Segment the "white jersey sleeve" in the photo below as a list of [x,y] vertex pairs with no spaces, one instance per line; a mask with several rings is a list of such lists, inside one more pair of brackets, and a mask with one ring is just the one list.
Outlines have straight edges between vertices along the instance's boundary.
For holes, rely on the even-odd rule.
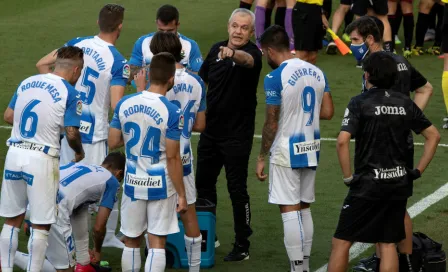
[[9,107],[14,110],[14,120],[12,132],[7,144],[26,142],[41,145],[38,149],[43,152],[51,155],[56,156],[60,148],[60,131],[67,126],[80,127],[80,118],[82,105],[77,92],[67,81],[56,75],[50,73],[48,74],[38,75],[27,78],[20,84],[9,104]]
[[270,159],[271,163],[286,167],[297,168],[315,167],[318,165],[320,149],[320,131],[319,122],[320,110],[324,93],[329,91],[325,76],[321,70],[312,64],[297,59],[293,59],[284,62],[275,70],[266,76],[264,84],[267,105],[280,106],[279,126],[271,150],[271,155]]
[[112,128],[121,130],[125,142],[126,158],[125,182],[124,191],[127,196],[133,199],[151,200],[164,199],[169,197],[175,193],[175,189],[168,175],[166,163],[166,139],[179,141],[183,122],[183,117],[179,108],[170,102],[163,96],[145,91],[124,97],[117,105],[111,124]]
[[113,86],[126,86],[130,73],[130,68],[126,60],[113,45],[104,41],[97,36],[87,37],[75,38],[65,44],[75,46],[82,48],[84,53],[84,66],[79,79],[76,85],[76,89],[80,92],[81,100],[83,104],[80,130],[83,143],[91,144],[100,141],[106,140],[108,135],[108,120],[110,105],[110,88]]
[[180,142],[180,149],[183,167],[183,175],[186,176],[190,175],[192,171],[193,155],[190,141],[193,128],[196,119],[197,113],[205,110],[205,85],[200,77],[194,74],[188,72],[184,69],[177,69],[175,76],[174,85],[172,89],[167,92],[166,96],[168,100],[180,108],[182,112],[184,122]]

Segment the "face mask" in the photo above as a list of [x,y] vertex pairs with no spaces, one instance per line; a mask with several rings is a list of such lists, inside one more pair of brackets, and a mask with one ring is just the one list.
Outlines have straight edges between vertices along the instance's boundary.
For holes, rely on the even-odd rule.
[[369,51],[367,46],[364,41],[364,43],[357,45],[351,44],[350,46],[350,50],[351,50],[353,55],[357,61],[361,61],[365,57],[368,52]]

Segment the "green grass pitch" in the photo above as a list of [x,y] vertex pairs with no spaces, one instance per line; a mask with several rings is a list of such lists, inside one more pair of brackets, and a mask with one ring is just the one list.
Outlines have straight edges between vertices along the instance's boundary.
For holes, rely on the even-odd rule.
[[[22,1],[3,1],[0,13],[0,110],[4,110],[17,86],[23,79],[36,73],[35,63],[44,55],[74,37],[94,35],[98,31],[96,23],[98,11],[106,1],[94,1],[82,0],[76,1],[24,0]],[[250,260],[240,263],[225,263],[221,260],[230,251],[233,240],[233,223],[231,205],[226,188],[225,176],[221,174],[218,184],[219,196],[217,230],[221,244],[216,253],[216,265],[210,271],[288,271],[289,265],[283,243],[283,231],[279,209],[275,206],[267,203],[268,183],[260,183],[255,177],[255,163],[260,144],[260,139],[255,139],[249,167],[248,187],[251,198],[253,235]],[[331,245],[331,238],[336,226],[341,205],[348,189],[343,185],[334,142],[325,140],[322,144],[321,159],[316,181],[316,203],[312,205],[315,230],[311,259],[312,272],[328,262]],[[197,41],[204,57],[213,43],[227,38],[226,25],[231,11],[239,5],[237,0],[177,0],[168,2],[177,6],[180,11],[180,32]],[[335,115],[332,121],[321,121],[321,137],[332,138],[337,137],[344,110],[350,98],[359,93],[361,86],[361,70],[355,67],[355,59],[351,56],[328,56],[321,54],[318,59],[318,66],[326,73],[331,89],[335,105]],[[157,7],[169,1],[155,0],[146,1],[126,0],[116,0],[126,7],[125,20],[122,33],[116,46],[126,58],[130,57],[133,45],[138,37],[155,30],[155,15]],[[424,74],[434,87],[433,96],[425,112],[431,121],[440,129],[445,113],[441,88],[441,80],[443,61],[432,56],[421,56],[411,59],[411,63]],[[415,182],[414,196],[409,200],[409,206],[432,193],[447,182],[448,175],[445,168],[448,157],[448,147],[439,147],[434,160],[422,178]],[[445,230],[448,223],[448,199],[443,199],[425,211],[414,219],[414,229],[425,233],[448,246],[448,234]],[[271,70],[265,62],[258,90],[258,102],[256,124],[256,133],[260,135],[264,117],[265,106],[262,79]],[[120,271],[121,251],[117,249],[104,249],[103,259],[108,260],[115,271]],[[0,131],[0,142],[4,144],[11,131],[3,128]],[[5,145],[0,145],[0,166],[2,168],[7,149]],[[20,250],[26,251],[27,238],[21,231],[20,238]],[[441,131],[443,144],[447,144],[448,131]],[[420,156],[423,148],[416,145],[416,157]],[[417,136],[414,141],[423,142],[422,136]],[[334,9],[338,6],[339,0],[332,3]],[[193,142],[195,147],[198,137],[194,136]]]

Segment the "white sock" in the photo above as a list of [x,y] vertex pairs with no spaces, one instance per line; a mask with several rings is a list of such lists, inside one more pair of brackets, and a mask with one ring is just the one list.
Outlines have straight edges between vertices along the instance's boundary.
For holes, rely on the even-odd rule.
[[34,272],[34,271],[39,272],[42,270],[48,243],[47,244],[49,232],[45,230],[36,229],[32,228],[30,238],[28,243],[29,259],[28,264],[27,271]]
[[86,240],[82,240],[76,239],[75,241],[76,261],[78,264],[82,265],[86,265],[90,264],[89,245],[89,239],[87,238]]
[[[15,259],[14,264],[23,270],[26,270],[29,258],[28,254],[18,251],[17,250],[15,257]],[[56,270],[51,263],[47,260],[45,260],[44,263],[43,267],[42,272],[56,272]]]
[[294,211],[292,212],[282,213],[283,224],[284,228],[284,242],[287,253],[291,263],[291,271],[298,272],[303,272],[303,239],[304,235],[303,230],[302,223],[300,219],[300,211]]
[[165,271],[166,261],[165,249],[155,249],[151,248],[148,250],[148,254],[145,265],[145,272],[163,272]]
[[7,272],[13,272],[14,260],[15,256],[18,246],[18,234],[21,229],[5,224],[4,223],[0,236],[0,249],[1,263],[2,271]]
[[121,249],[125,247],[124,243],[123,243],[116,237],[115,232],[117,227],[119,215],[118,205],[117,201],[114,205],[113,209],[111,212],[106,226],[107,230],[104,241],[102,247],[112,247],[119,248]]
[[124,247],[121,261],[122,269],[123,272],[139,272],[141,267],[141,263],[140,248],[132,248]]
[[314,230],[313,220],[312,217],[311,213],[310,208],[308,208],[300,211],[301,218],[303,226],[304,237],[303,246],[304,261],[303,266],[303,271],[306,272],[310,271],[309,264],[313,238]]
[[188,237],[185,234],[184,239],[188,257],[189,267],[189,272],[199,272],[200,270],[201,256],[201,252],[202,234],[198,237],[194,238]]
[[115,234],[118,222],[119,215],[118,204],[118,200],[114,205],[107,222],[106,229],[107,227],[107,232],[111,232]]

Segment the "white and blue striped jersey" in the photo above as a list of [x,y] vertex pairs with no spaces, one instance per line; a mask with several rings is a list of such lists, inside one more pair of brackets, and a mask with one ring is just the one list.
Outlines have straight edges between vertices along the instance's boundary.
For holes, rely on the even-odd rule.
[[61,215],[57,217],[64,219],[64,221],[68,219],[77,208],[86,204],[90,204],[99,202],[99,206],[108,208],[112,210],[114,205],[118,198],[118,193],[120,185],[117,179],[106,169],[100,166],[94,165],[89,165],[81,163],[74,163],[72,162],[62,166],[60,166],[60,179],[57,197],[58,208]]
[[82,103],[79,99],[78,93],[71,84],[61,77],[51,73],[32,76],[24,80],[19,86],[9,103],[9,107],[14,110],[14,118],[11,136],[8,140],[8,145],[14,144],[29,143],[40,145],[42,146],[38,148],[29,148],[27,149],[39,150],[53,156],[58,156],[60,145],[60,134],[64,127],[79,127],[82,108]]
[[110,104],[110,86],[126,86],[130,73],[130,68],[126,60],[118,51],[115,46],[101,39],[97,36],[90,37],[78,37],[66,43],[66,46],[76,46],[83,49],[84,55],[84,67],[77,83],[76,88],[80,93],[83,104],[80,130],[81,134],[82,142],[90,144],[100,141],[106,140],[108,136],[108,123]]
[[126,156],[125,185],[124,191],[126,195],[132,199],[151,200],[166,199],[175,193],[175,189],[168,175],[166,161],[166,139],[179,141],[184,122],[179,107],[170,102],[164,96],[146,91],[126,96],[117,104],[111,124],[112,128],[121,130],[125,144]]
[[[182,60],[179,62],[189,70],[194,72],[198,72],[203,62],[200,50],[198,45],[195,41],[184,36],[178,33],[179,38],[182,45]],[[129,64],[142,67],[150,64],[153,54],[150,49],[150,44],[155,32],[140,37],[135,43],[134,46]]]
[[320,130],[319,123],[320,111],[324,92],[329,92],[329,87],[325,75],[320,69],[313,65],[297,58],[293,58],[284,62],[276,69],[265,77],[264,85],[267,105],[276,105],[281,106],[280,113],[278,130],[274,141],[271,148],[271,153],[270,162],[285,167],[298,168],[315,167],[318,165],[320,148]]
[[183,118],[184,122],[180,140],[180,149],[183,167],[183,175],[188,177],[192,172],[192,167],[193,155],[190,140],[192,131],[196,118],[198,112],[205,111],[206,107],[205,102],[205,85],[200,77],[194,74],[187,72],[185,68],[180,69],[176,69],[173,88],[167,92],[166,96],[168,100],[179,107],[182,111]]

